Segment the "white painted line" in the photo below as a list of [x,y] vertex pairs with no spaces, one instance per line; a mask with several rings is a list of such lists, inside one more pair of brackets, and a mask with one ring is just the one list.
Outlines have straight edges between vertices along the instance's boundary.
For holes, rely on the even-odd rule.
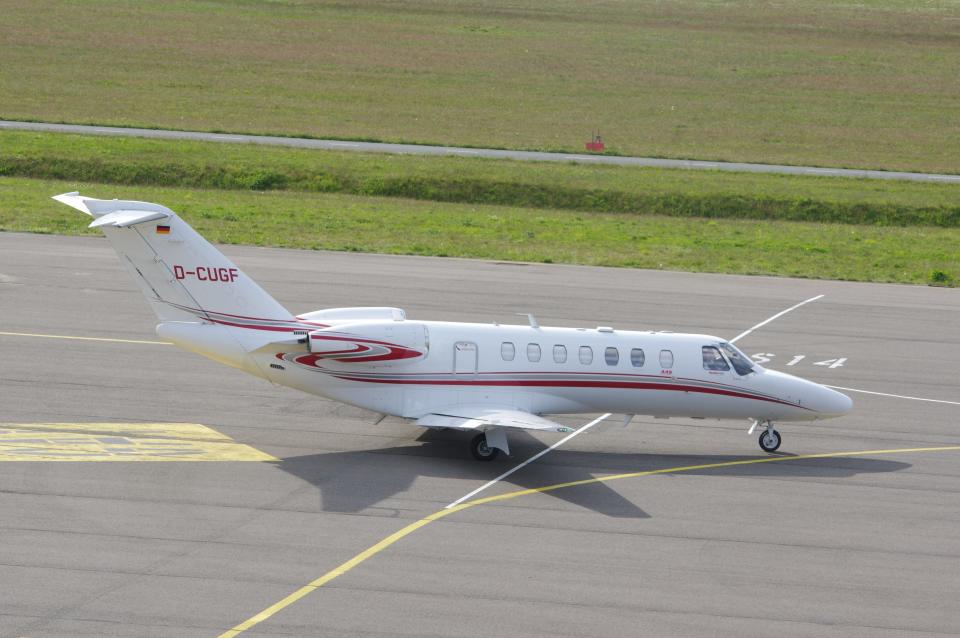
[[538,453],[526,461],[518,465],[485,484],[446,506],[445,509],[450,509],[469,499],[526,466],[542,457],[571,439],[609,417],[612,413],[606,413],[576,430],[548,448]]
[[830,385],[826,385],[826,387],[841,390],[888,397],[915,400],[921,401],[956,405],[960,405],[960,402],[954,401],[942,400],[900,395],[878,392],[852,388]]
[[61,339],[91,341],[140,344],[161,345],[173,345],[168,342],[158,341],[138,340],[111,338],[86,337],[80,336],[29,333],[8,332],[0,332],[0,336],[12,336]]
[[358,143],[345,142],[333,141],[326,142],[331,146],[350,147],[359,147],[362,146]]
[[748,335],[757,329],[764,326],[782,316],[808,303],[818,300],[825,296],[822,294],[806,300],[778,313],[738,335],[734,338],[729,340],[731,344]]

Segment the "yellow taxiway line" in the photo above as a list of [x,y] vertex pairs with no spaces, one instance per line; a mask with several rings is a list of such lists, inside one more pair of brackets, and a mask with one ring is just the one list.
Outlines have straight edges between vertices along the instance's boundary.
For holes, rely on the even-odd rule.
[[812,454],[792,456],[775,456],[651,470],[617,474],[515,491],[468,501],[433,513],[410,524],[387,537],[333,569],[305,585],[241,623],[221,634],[218,638],[232,638],[271,617],[326,584],[356,567],[424,526],[454,513],[476,506],[513,499],[523,496],[554,491],[577,486],[641,477],[757,464],[828,458],[949,451],[960,451],[960,446],[941,446]]
[[8,332],[0,331],[0,336],[13,336],[42,338],[61,339],[91,341],[140,344],[161,345],[172,345],[171,343],[163,341],[135,340],[114,338],[105,338],[46,334],[30,333]]

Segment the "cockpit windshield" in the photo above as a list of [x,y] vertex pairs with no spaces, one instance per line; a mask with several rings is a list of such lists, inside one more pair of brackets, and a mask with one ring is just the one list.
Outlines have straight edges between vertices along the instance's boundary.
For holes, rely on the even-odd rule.
[[727,343],[720,343],[719,346],[727,357],[737,373],[742,376],[749,374],[754,371],[754,364],[748,357],[731,344]]

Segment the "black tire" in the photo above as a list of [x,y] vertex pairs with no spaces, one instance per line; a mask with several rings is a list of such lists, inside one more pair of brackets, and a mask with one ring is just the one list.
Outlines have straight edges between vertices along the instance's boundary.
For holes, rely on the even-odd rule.
[[762,450],[768,453],[772,453],[779,449],[782,441],[780,434],[774,429],[762,431],[759,438],[759,444]]
[[498,457],[500,452],[499,448],[494,448],[488,447],[485,434],[480,433],[471,440],[470,450],[472,455],[477,461],[492,461]]

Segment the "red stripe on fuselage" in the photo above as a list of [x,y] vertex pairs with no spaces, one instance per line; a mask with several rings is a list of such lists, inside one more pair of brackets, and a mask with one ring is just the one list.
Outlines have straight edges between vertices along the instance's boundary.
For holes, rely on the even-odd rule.
[[381,379],[358,378],[345,375],[332,374],[342,380],[370,383],[424,385],[518,387],[548,387],[624,389],[678,391],[711,394],[769,402],[809,410],[809,409],[786,401],[716,388],[709,388],[685,385],[637,382],[538,380],[483,381],[467,380]]

